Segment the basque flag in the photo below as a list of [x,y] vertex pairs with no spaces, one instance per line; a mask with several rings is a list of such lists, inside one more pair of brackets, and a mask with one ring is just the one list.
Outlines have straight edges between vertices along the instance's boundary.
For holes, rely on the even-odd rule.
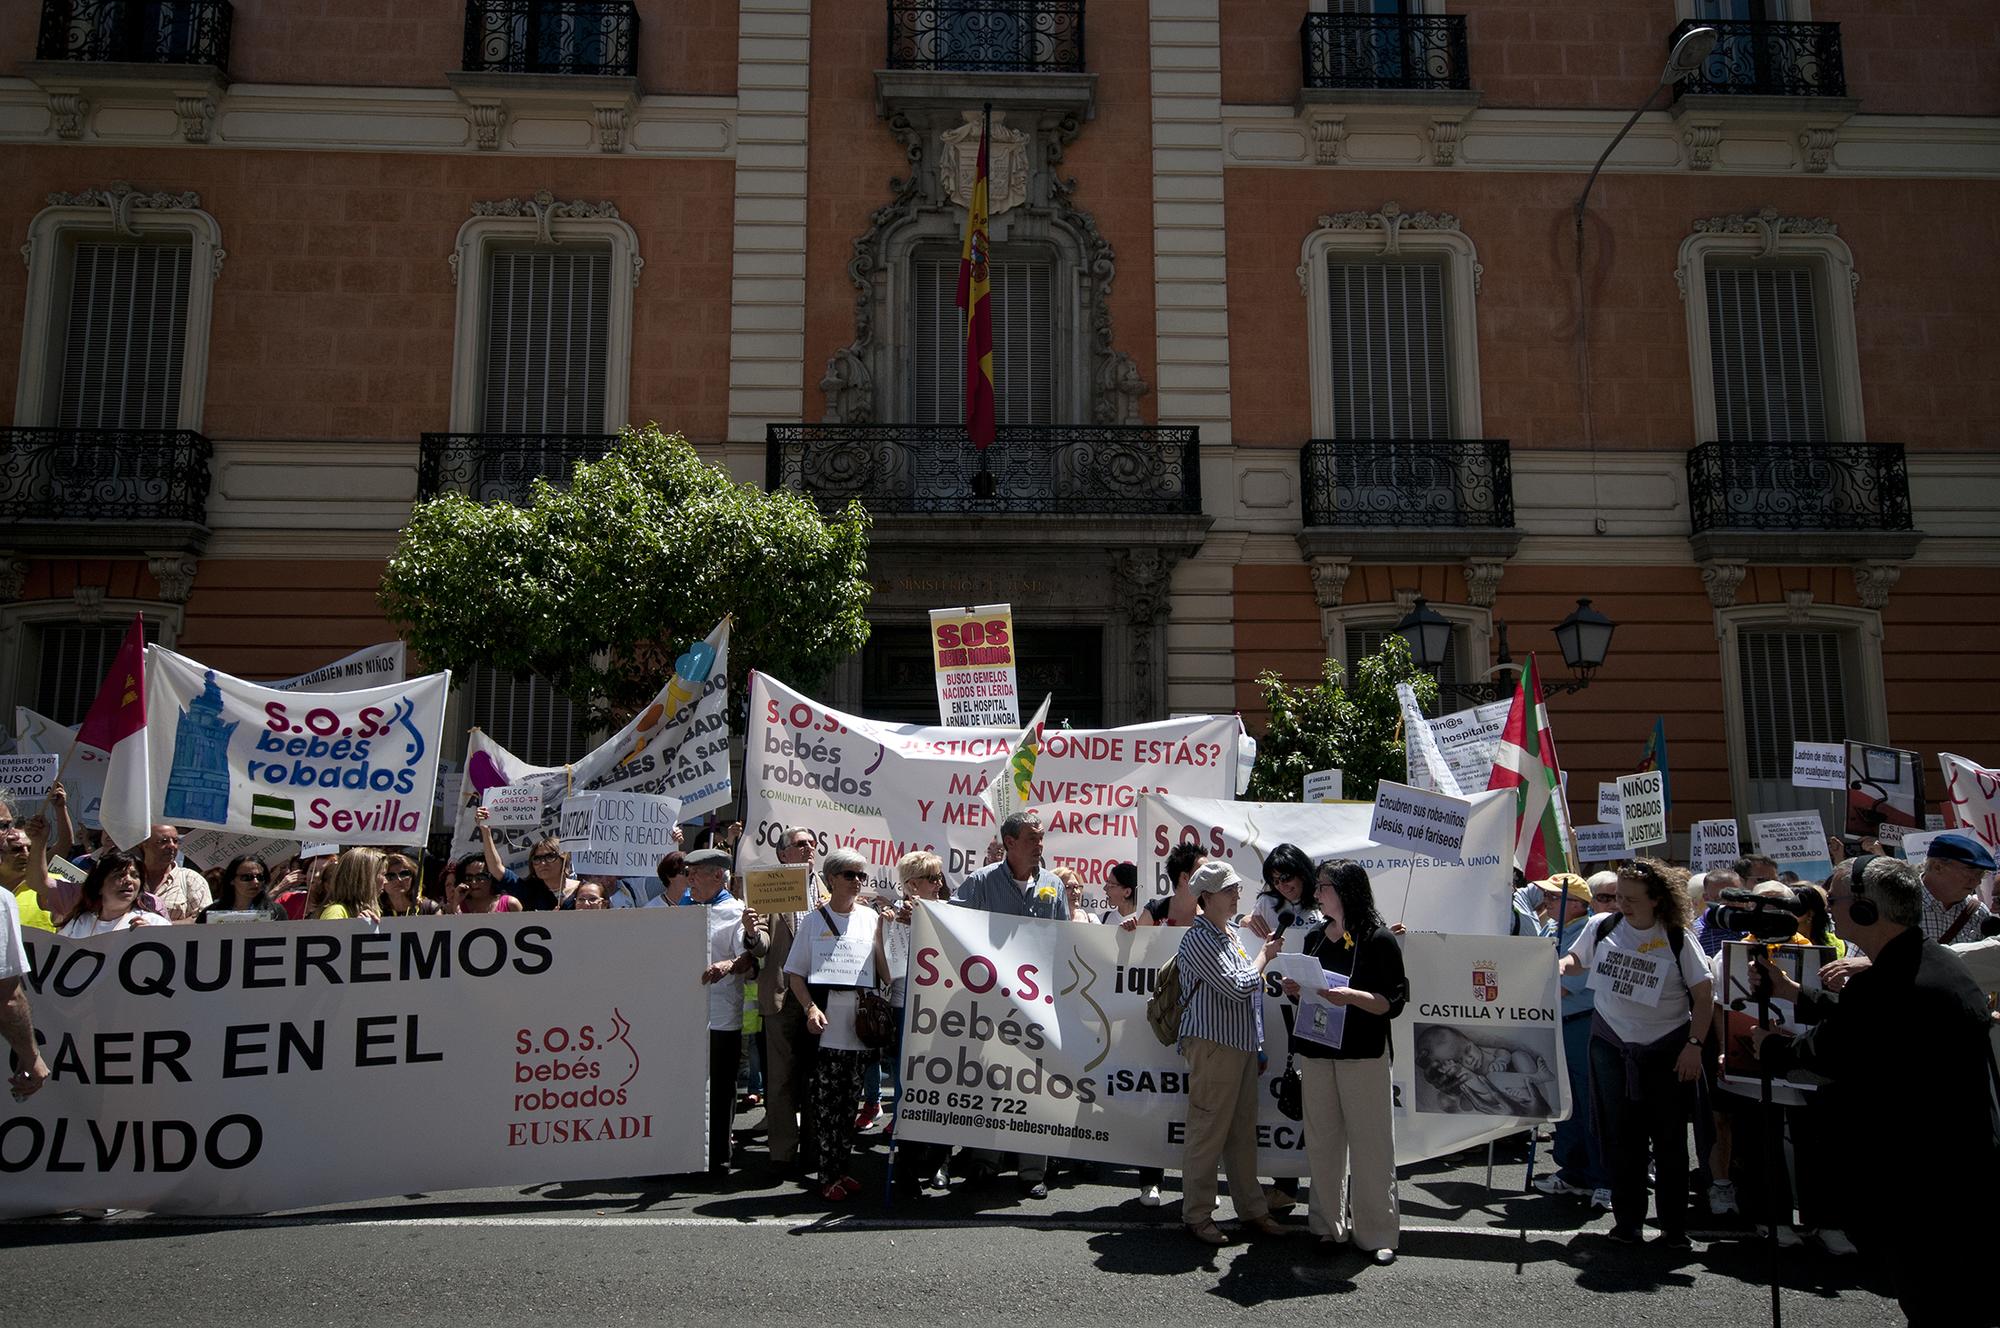
[[964,421],[968,436],[976,448],[983,452],[995,439],[997,422],[992,350],[993,340],[989,274],[990,241],[988,232],[990,120],[990,105],[982,127],[976,177],[970,200],[958,276],[956,304],[965,314]]
[[1520,688],[1516,689],[1490,774],[1488,789],[1515,789],[1517,801],[1517,835],[1514,862],[1530,881],[1545,879],[1555,872],[1571,870],[1571,858],[1562,815],[1563,797],[1560,766],[1547,719],[1533,654],[1523,666]]

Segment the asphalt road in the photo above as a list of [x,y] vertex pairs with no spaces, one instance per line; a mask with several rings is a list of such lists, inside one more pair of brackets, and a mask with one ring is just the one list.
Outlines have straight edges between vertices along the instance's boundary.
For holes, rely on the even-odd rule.
[[[1769,1321],[1766,1249],[1739,1236],[1698,1241],[1691,1256],[1614,1246],[1602,1237],[1609,1221],[1574,1201],[1521,1193],[1524,1149],[1502,1144],[1492,1191],[1485,1187],[1484,1151],[1405,1170],[1402,1257],[1390,1268],[1372,1267],[1351,1250],[1324,1251],[1302,1232],[1210,1250],[1180,1232],[1171,1180],[1165,1207],[1141,1208],[1127,1172],[1061,1176],[1047,1201],[1020,1199],[1010,1178],[892,1205],[884,1203],[880,1147],[856,1171],[871,1191],[837,1213],[796,1185],[771,1185],[753,1144],[746,1169],[722,1182],[669,1177],[452,1192],[250,1218],[188,1219],[123,1213],[102,1221],[54,1220],[0,1225],[0,1279],[8,1322],[50,1328],[61,1325],[254,1323],[267,1328],[394,1323],[489,1326],[561,1318],[587,1323],[843,1324],[908,1320],[1000,1324],[1020,1320],[1132,1326],[1291,1316],[1416,1325],[1751,1324]],[[1786,1324],[1878,1325],[1902,1320],[1864,1266],[1805,1247],[1784,1256]]]

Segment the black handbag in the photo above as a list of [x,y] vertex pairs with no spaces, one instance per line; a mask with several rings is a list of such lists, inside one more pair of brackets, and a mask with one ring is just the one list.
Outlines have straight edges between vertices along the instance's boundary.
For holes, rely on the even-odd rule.
[[898,1012],[888,999],[876,990],[861,989],[857,993],[857,1005],[855,1017],[855,1030],[858,1040],[870,1050],[879,1050],[892,1046],[897,1040],[900,1030]]
[[1302,1078],[1291,1057],[1288,1053],[1286,1067],[1276,1083],[1276,1103],[1279,1110],[1288,1120],[1301,1121],[1303,1112],[1302,1095]]

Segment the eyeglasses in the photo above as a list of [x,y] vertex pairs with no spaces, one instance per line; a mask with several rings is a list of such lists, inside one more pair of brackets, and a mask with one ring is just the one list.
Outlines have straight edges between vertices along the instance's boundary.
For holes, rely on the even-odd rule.
[[1594,902],[1605,903],[1615,903],[1617,898],[1616,891],[1609,891],[1611,892],[1593,893],[1592,898]]
[[559,854],[547,853],[531,855],[530,861],[533,863],[542,863],[557,862],[561,860]]
[[831,874],[844,879],[863,881],[868,879],[867,871],[843,870]]

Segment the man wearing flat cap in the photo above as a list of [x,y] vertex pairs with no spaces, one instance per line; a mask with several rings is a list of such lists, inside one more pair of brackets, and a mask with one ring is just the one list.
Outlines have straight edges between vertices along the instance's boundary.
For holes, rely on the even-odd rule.
[[765,937],[756,929],[756,916],[728,890],[732,857],[726,850],[711,848],[696,851],[685,856],[691,902],[707,909],[708,934],[707,959],[699,979],[708,989],[709,1070],[709,1175],[719,1177],[728,1173],[737,1072],[742,1050],[743,981],[765,949]]
[[1984,875],[1995,867],[1993,855],[1968,832],[1939,834],[1930,844],[1922,865],[1923,909],[1920,929],[1924,938],[1946,945],[1976,941],[1982,936],[1981,923],[1990,915],[1976,894]]

